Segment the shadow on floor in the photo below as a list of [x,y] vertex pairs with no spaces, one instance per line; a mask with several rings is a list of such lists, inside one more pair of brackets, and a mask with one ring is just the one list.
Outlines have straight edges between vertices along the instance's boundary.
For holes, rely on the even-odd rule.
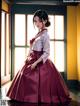
[[76,102],[77,101],[72,101],[69,103],[60,104],[56,104],[50,103],[52,104],[44,103],[29,103],[23,102],[19,102],[12,100],[0,100],[0,106],[80,106],[80,103]]

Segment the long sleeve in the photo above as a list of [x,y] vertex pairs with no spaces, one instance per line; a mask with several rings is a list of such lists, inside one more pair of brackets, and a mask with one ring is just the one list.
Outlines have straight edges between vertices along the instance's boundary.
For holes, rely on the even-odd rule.
[[42,58],[44,64],[48,58],[48,57],[50,54],[50,41],[49,36],[46,32],[46,35],[43,36],[42,41],[43,49],[43,53],[40,58]]

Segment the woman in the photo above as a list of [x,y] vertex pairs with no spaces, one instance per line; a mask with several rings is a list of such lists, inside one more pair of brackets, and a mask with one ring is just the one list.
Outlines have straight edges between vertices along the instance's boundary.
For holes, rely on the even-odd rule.
[[62,77],[50,59],[48,59],[50,52],[50,42],[48,32],[46,28],[46,27],[50,26],[50,24],[48,16],[46,12],[42,10],[37,10],[39,11],[36,11],[33,18],[33,22],[35,25],[39,30],[38,34],[31,40],[30,41],[30,51],[28,56],[25,62],[25,65],[21,68],[23,69],[19,70],[17,74],[13,80],[9,90],[6,95],[12,99],[19,101],[26,102],[36,103],[40,102],[45,103],[61,103],[65,102],[70,101],[70,97],[68,89],[64,82],[63,78]]

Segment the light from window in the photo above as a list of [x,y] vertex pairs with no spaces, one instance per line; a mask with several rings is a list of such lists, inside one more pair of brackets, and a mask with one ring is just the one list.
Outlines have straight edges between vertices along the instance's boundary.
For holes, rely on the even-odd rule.
[[37,35],[38,30],[34,24],[33,23],[33,15],[28,15],[27,18],[27,43],[29,46],[29,42],[34,36],[35,38],[36,33]]
[[60,72],[63,72],[64,70],[64,42],[56,41],[55,44],[55,64],[57,68]]
[[1,26],[2,24],[1,29],[1,35],[2,33],[1,38],[1,76],[5,76],[5,12],[2,11],[2,16],[1,14],[2,18],[2,22]]
[[9,60],[10,56],[9,51],[9,14],[6,14],[6,73],[8,76],[9,72],[9,66],[10,68]]
[[62,16],[56,15],[55,18],[55,39],[64,39],[64,17]]
[[20,70],[24,64],[25,60],[25,48],[17,48],[16,46],[15,51],[15,63],[14,61],[15,65],[15,72],[14,74],[15,76],[17,72],[20,71]]
[[25,33],[26,35],[25,28],[25,23],[26,23],[25,19],[25,15],[19,14],[15,14],[15,45],[25,45]]
[[54,49],[54,42],[52,40],[50,43],[50,56],[49,57],[52,61],[54,64],[54,52],[55,54]]
[[54,16],[53,15],[49,15],[50,26],[48,28],[48,34],[49,32],[50,39],[54,39]]

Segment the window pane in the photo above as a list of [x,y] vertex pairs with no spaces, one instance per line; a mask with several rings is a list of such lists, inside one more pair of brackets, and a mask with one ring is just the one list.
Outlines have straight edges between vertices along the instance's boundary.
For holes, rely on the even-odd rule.
[[25,28],[25,21],[26,23],[25,19],[25,15],[17,14],[15,16],[15,45],[25,45],[25,33],[26,35]]
[[50,34],[50,39],[54,39],[54,16],[53,15],[49,15],[50,24],[51,24],[48,28],[49,36]]
[[64,17],[62,16],[55,16],[55,39],[64,39]]
[[15,48],[15,63],[14,61],[15,65],[15,71],[14,75],[16,75],[17,72],[21,69],[24,64],[25,58],[25,48]]
[[2,24],[1,29],[1,76],[4,76],[5,74],[5,12],[2,12],[2,22],[1,26]]
[[30,48],[26,48],[26,58],[28,56]]
[[9,14],[6,14],[6,73],[8,76],[9,72],[9,63],[10,65],[9,60],[10,55],[9,52]]
[[37,34],[38,30],[36,27],[36,26],[33,25],[33,15],[27,15],[27,42],[28,46],[29,44],[30,39],[31,39]]
[[52,40],[50,43],[50,56],[49,57],[52,61],[54,64],[54,42]]
[[55,64],[57,68],[60,72],[63,72],[64,70],[64,42],[62,42],[56,41],[55,44]]

